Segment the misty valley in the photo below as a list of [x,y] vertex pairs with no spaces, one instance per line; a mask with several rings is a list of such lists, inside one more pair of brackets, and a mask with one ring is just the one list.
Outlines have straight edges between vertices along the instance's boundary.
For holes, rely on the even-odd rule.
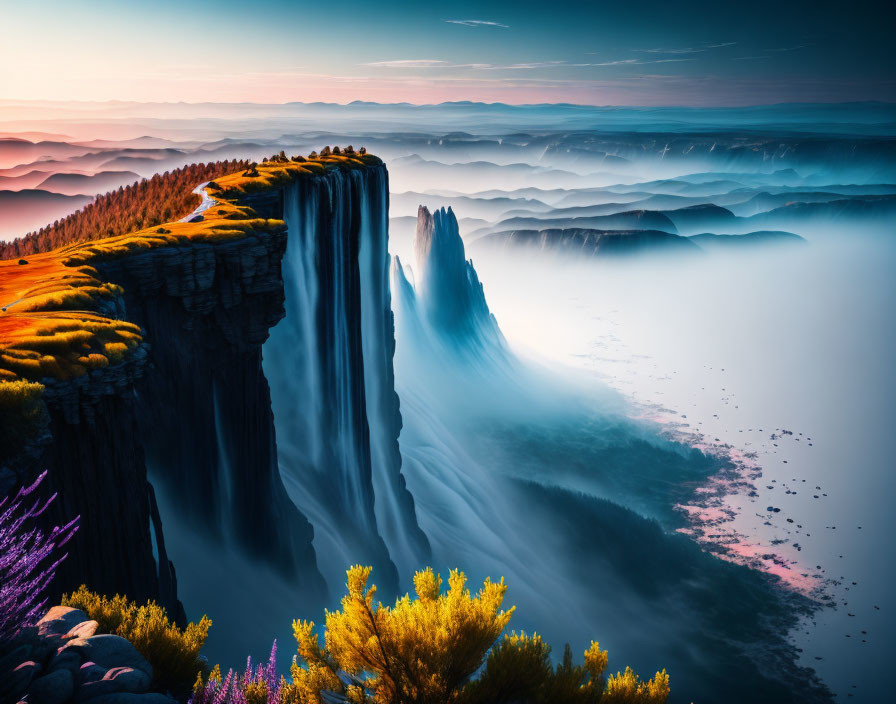
[[[896,312],[896,153],[892,108],[882,103],[699,110],[465,103],[419,106],[362,104],[196,105],[122,103],[113,108],[50,106],[32,129],[0,134],[0,374],[3,421],[0,494],[41,481],[36,496],[58,495],[34,520],[47,531],[81,516],[49,585],[48,608],[79,589],[159,603],[180,629],[208,614],[200,657],[209,667],[191,701],[211,704],[226,670],[242,671],[249,655],[266,683],[296,673],[326,701],[348,701],[370,682],[340,666],[309,684],[317,659],[336,658],[340,618],[372,583],[384,605],[409,594],[433,601],[432,573],[460,569],[484,600],[502,577],[513,616],[504,632],[537,633],[560,664],[566,643],[596,684],[600,647],[609,651],[608,675],[629,667],[641,676],[640,701],[665,701],[661,683],[668,672],[670,703],[885,701],[894,620],[891,518]],[[460,681],[468,701],[529,701],[487,694],[500,663],[492,657]],[[318,654],[304,619],[328,627],[329,653]],[[96,621],[94,595],[65,599]],[[291,665],[296,639],[306,666]]]

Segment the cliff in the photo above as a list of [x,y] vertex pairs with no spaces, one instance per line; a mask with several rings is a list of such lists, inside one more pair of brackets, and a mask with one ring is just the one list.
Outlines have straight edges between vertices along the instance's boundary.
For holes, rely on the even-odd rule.
[[[167,559],[154,482],[182,523],[273,567],[309,598],[324,597],[326,588],[318,563],[310,514],[319,533],[333,531],[338,543],[363,545],[358,554],[337,556],[367,559],[389,571],[389,544],[411,543],[420,555],[429,551],[400,472],[397,438],[401,422],[392,380],[394,341],[386,271],[387,174],[379,158],[347,151],[308,159],[280,157],[207,185],[203,205],[185,221],[29,257],[25,263],[0,262],[0,398],[13,398],[11,416],[27,406],[20,388],[40,389],[33,428],[3,449],[0,480],[7,483],[46,466],[59,499],[49,520],[81,514],[83,526],[58,574],[55,592],[85,583],[96,591],[157,599],[177,610],[175,570]],[[339,497],[323,521],[317,497]],[[275,379],[274,409],[266,373]],[[285,315],[274,342],[267,336]],[[316,385],[310,396],[300,379]],[[306,486],[319,486],[320,491],[302,494]],[[287,450],[278,454],[277,434]]]
[[422,364],[436,363],[464,374],[482,373],[492,377],[498,369],[512,375],[513,359],[498,325],[487,304],[485,294],[472,260],[467,259],[457,220],[451,208],[441,208],[432,213],[424,206],[419,206],[414,244],[415,263],[413,269],[407,268],[415,283],[409,281],[404,267],[397,257],[393,260],[391,271],[392,286],[396,299],[394,307],[398,318],[404,353],[403,359],[418,371],[417,359]]
[[442,208],[431,214],[425,206],[419,206],[414,245],[416,272],[416,294],[422,313],[443,341],[452,341],[461,348],[483,345],[499,348],[504,347],[504,339],[487,305],[482,286],[471,260],[467,260],[456,217],[451,208]]
[[274,329],[264,348],[264,372],[270,381],[281,470],[289,494],[314,525],[319,566],[330,584],[343,582],[346,564],[365,563],[376,567],[381,593],[392,594],[398,590],[398,574],[391,555],[399,554],[422,565],[429,556],[429,543],[417,524],[412,497],[405,487],[397,439],[402,425],[392,366],[395,344],[388,275],[388,177],[384,166],[296,181],[277,193],[277,201],[253,199],[254,209],[282,216],[290,233],[283,269],[286,297],[286,319]]

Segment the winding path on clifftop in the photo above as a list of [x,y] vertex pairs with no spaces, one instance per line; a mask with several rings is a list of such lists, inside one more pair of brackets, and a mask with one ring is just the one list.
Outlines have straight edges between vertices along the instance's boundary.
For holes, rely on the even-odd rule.
[[206,188],[209,182],[203,182],[193,189],[192,193],[200,196],[202,200],[199,206],[186,216],[180,219],[179,222],[190,222],[194,218],[201,215],[217,202],[214,198],[207,193]]
[[[50,275],[51,271],[43,260],[49,258],[43,253],[29,256],[27,260],[31,265],[28,270],[29,277],[20,277],[21,271],[17,271],[15,292],[20,292],[24,285],[30,286],[35,284],[35,280],[46,278]],[[202,182],[191,192],[201,197],[201,203],[190,213],[178,222],[189,222],[216,204],[217,200],[208,194],[206,188],[209,182]],[[4,304],[0,298],[0,313],[4,313],[25,299],[21,296]],[[51,269],[54,274],[62,265],[54,260]],[[4,287],[0,287],[0,297],[5,293]],[[8,282],[13,283],[12,276]]]

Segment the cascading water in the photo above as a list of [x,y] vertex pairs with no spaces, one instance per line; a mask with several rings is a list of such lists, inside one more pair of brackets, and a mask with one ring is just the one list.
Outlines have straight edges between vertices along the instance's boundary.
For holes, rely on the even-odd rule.
[[282,212],[290,234],[282,269],[286,292],[286,319],[274,329],[264,348],[264,371],[270,382],[281,474],[291,498],[315,528],[314,543],[320,568],[331,586],[341,583],[346,567],[357,562],[373,565],[385,595],[398,589],[398,572],[390,555],[398,555],[403,569],[427,562],[428,542],[416,522],[413,501],[403,484],[397,441],[401,420],[392,381],[393,327],[388,283],[387,224],[387,176],[382,166],[299,180],[285,187]]

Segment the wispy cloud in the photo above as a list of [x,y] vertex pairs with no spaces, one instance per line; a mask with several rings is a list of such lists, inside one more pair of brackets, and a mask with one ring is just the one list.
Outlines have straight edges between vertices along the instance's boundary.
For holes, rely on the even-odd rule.
[[509,28],[509,25],[508,25],[493,21],[479,20],[466,20],[446,19],[442,22],[471,27],[486,27]]
[[626,59],[601,62],[571,62],[563,60],[515,63],[509,64],[475,63],[454,63],[443,60],[427,59],[407,59],[366,62],[359,65],[370,67],[393,69],[467,69],[491,71],[513,71],[552,68],[575,68],[657,64],[696,61],[694,58],[644,59]]
[[806,48],[810,45],[802,44],[801,45],[779,48],[768,49],[767,51],[778,53],[781,52],[787,52],[805,48]]
[[638,59],[624,59],[622,60],[616,60],[598,63],[589,64],[589,65],[600,66],[608,66],[630,64],[636,64],[643,63]]
[[526,62],[522,63],[504,64],[478,63],[455,63],[442,60],[426,59],[402,59],[362,63],[363,66],[386,68],[442,69],[508,70],[533,69],[560,66],[567,66],[571,67],[593,65],[591,64],[577,64],[561,61]]
[[636,50],[643,53],[662,54],[685,54],[698,53],[706,51],[706,48],[650,48],[652,49]]
[[434,68],[457,67],[443,60],[425,59],[405,59],[401,60],[393,60],[370,62],[360,64],[366,66],[392,68]]
[[636,66],[643,65],[665,63],[672,63],[696,61],[696,58],[670,58],[668,59],[652,59],[648,60],[636,59],[611,60],[611,61],[582,64],[575,64],[581,66],[605,66],[632,65]]
[[541,62],[535,62],[508,64],[501,65],[499,64],[470,64],[469,67],[487,70],[511,70],[528,69],[545,68],[561,66],[573,67],[578,66],[584,66],[589,64],[574,64],[563,61],[545,61]]
[[658,54],[677,55],[701,53],[711,49],[721,48],[736,45],[738,42],[733,42],[704,43],[697,47],[675,48],[654,48],[633,50],[643,53]]

